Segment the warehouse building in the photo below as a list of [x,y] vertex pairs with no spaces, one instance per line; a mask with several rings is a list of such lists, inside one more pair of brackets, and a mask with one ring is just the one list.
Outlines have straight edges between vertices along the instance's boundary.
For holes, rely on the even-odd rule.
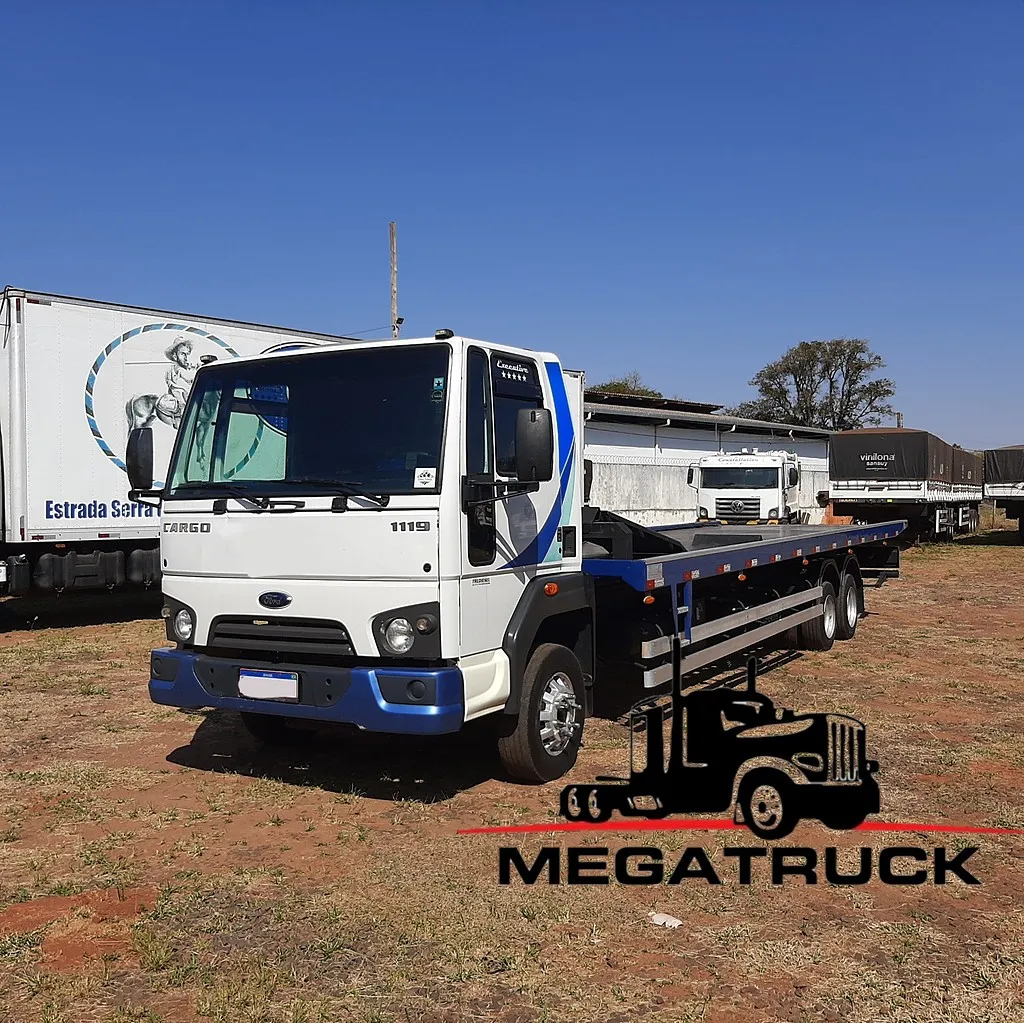
[[585,395],[586,442],[585,457],[593,463],[592,503],[647,525],[697,520],[696,490],[687,483],[687,468],[706,454],[782,450],[796,454],[801,466],[798,507],[803,522],[820,523],[826,519],[830,431],[740,418],[720,413],[721,406],[695,402],[588,390]]

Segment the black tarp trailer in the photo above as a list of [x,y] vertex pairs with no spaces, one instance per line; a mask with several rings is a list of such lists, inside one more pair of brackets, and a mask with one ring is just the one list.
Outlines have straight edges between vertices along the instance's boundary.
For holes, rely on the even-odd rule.
[[1017,519],[1020,536],[1024,539],[1024,444],[986,450],[984,454],[984,498],[994,501],[995,507],[1003,509],[1008,519]]
[[872,524],[895,518],[907,519],[908,527],[900,542],[905,543],[974,531],[980,526],[980,503],[983,498],[982,465],[978,454],[951,445],[929,432],[920,430],[871,428],[834,433],[830,441],[829,474],[829,496],[835,516],[850,516],[855,524]]

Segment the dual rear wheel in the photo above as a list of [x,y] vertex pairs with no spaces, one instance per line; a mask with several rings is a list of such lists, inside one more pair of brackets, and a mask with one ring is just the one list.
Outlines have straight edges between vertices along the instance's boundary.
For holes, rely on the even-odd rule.
[[862,588],[858,577],[853,572],[843,571],[838,590],[833,581],[828,579],[822,580],[822,615],[798,626],[798,644],[801,649],[823,651],[830,650],[835,641],[852,639],[856,632],[862,607]]

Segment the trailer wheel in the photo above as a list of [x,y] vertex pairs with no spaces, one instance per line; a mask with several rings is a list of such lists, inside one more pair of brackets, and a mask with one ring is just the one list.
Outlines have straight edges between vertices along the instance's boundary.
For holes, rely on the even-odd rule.
[[821,582],[822,592],[822,614],[811,621],[802,623],[798,626],[801,649],[807,650],[826,651],[831,649],[837,636],[840,617],[838,599],[834,585],[831,581],[825,580]]
[[575,655],[564,646],[548,643],[539,645],[530,658],[523,675],[518,713],[513,730],[498,739],[499,755],[506,770],[516,779],[529,782],[547,782],[562,776],[575,764],[581,743],[585,713],[583,672]]
[[738,800],[745,824],[759,838],[773,840],[784,838],[790,834],[800,818],[796,812],[794,786],[786,777],[778,772],[761,770],[752,772],[743,779],[739,789]]
[[240,717],[245,728],[254,739],[263,744],[270,746],[287,747],[296,745],[304,739],[303,733],[289,725],[286,719],[278,715],[246,712],[241,712]]
[[843,640],[848,640],[853,638],[856,632],[860,613],[860,597],[858,581],[852,573],[846,572],[842,577],[837,604],[838,608],[838,616],[836,638]]

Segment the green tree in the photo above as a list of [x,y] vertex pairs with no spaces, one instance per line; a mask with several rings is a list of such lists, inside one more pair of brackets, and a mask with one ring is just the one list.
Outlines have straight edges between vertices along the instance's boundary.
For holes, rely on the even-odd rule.
[[829,340],[806,341],[793,346],[780,358],[761,369],[750,382],[759,396],[728,411],[737,416],[835,430],[854,429],[881,423],[882,419],[894,415],[890,399],[896,394],[893,380],[874,376],[886,366],[881,357],[872,351],[867,340],[840,338]]
[[643,384],[639,373],[634,371],[626,375],[592,387],[593,390],[611,393],[630,394],[656,398],[665,397],[661,392]]

